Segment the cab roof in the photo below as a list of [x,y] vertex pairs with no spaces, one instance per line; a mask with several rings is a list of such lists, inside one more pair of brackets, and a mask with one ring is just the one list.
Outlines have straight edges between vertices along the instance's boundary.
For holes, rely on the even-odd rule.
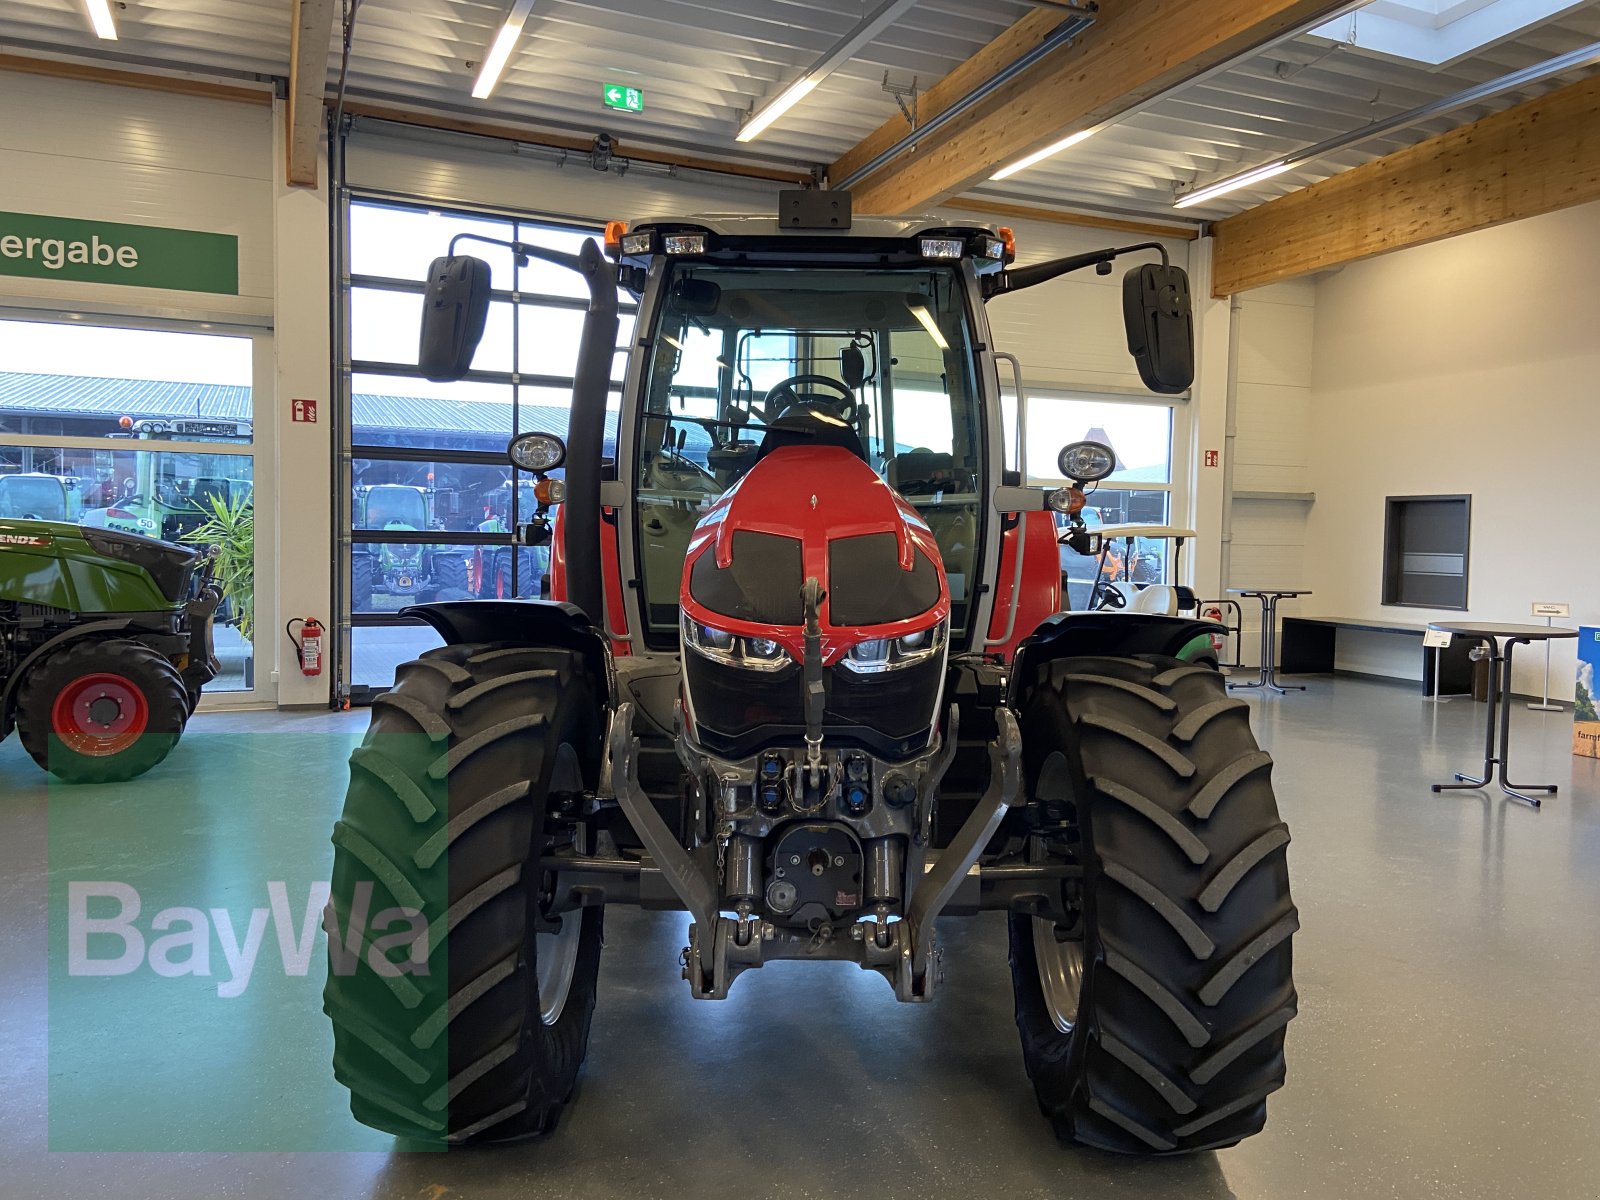
[[854,216],[848,229],[785,228],[776,215],[726,213],[689,214],[680,218],[654,218],[630,226],[630,231],[692,227],[726,237],[863,238],[896,239],[910,238],[923,233],[951,233],[995,236],[997,230],[993,226],[948,218],[935,214],[899,216]]

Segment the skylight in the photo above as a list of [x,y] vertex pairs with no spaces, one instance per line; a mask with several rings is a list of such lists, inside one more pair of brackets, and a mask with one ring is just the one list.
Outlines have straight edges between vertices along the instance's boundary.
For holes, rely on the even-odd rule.
[[1362,8],[1313,29],[1311,34],[1360,48],[1434,66],[1446,65],[1487,45],[1510,37],[1529,27],[1585,5],[1571,0],[1375,0]]

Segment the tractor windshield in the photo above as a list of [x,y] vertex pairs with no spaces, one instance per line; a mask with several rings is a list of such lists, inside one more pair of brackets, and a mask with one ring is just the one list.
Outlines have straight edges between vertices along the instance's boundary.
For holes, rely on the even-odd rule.
[[898,269],[743,268],[679,262],[667,282],[645,385],[636,469],[640,562],[652,632],[676,631],[678,594],[688,541],[702,511],[753,466],[767,425],[795,404],[824,405],[853,425],[871,467],[921,511],[936,536],[950,583],[953,627],[963,627],[976,563],[984,455],[981,401],[961,278],[951,266]]
[[365,526],[374,529],[401,527],[416,530],[425,529],[428,524],[423,493],[415,487],[382,486],[371,489],[367,498]]

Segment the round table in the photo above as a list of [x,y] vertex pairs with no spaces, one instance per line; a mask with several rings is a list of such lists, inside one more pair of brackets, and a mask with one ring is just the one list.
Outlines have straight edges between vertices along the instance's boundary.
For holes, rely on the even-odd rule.
[[1572,628],[1463,620],[1430,622],[1429,628],[1456,636],[1480,639],[1490,647],[1490,675],[1482,776],[1455,775],[1456,782],[1431,785],[1434,793],[1446,790],[1477,790],[1495,782],[1507,796],[1537,808],[1542,804],[1527,792],[1557,793],[1557,785],[1514,784],[1509,779],[1508,755],[1512,690],[1512,658],[1515,645],[1578,637],[1578,631]]
[[1297,589],[1242,588],[1228,588],[1228,593],[1258,599],[1261,603],[1263,612],[1260,673],[1256,680],[1238,683],[1227,683],[1229,689],[1244,689],[1263,688],[1286,694],[1288,690],[1306,690],[1305,685],[1283,685],[1276,673],[1277,643],[1277,605],[1281,599],[1312,595],[1309,590]]

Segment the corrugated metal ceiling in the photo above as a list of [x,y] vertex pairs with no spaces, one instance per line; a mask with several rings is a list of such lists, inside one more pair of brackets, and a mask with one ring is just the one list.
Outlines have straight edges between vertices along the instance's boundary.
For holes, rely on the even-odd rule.
[[[921,0],[746,150],[733,141],[745,113],[784,86],[876,6],[867,0],[539,0],[499,88],[487,102],[468,97],[477,66],[505,12],[503,0],[362,0],[351,62],[349,95],[415,108],[592,133],[726,157],[743,155],[808,164],[829,161],[894,114],[897,105],[882,83],[928,86],[1036,6],[1028,0]],[[1199,184],[1600,39],[1600,0],[1595,0],[1438,70],[1303,35],[1281,43],[1147,106],[1054,159],[973,193],[995,200],[1184,219],[1219,217],[1595,72],[1593,67],[1380,138],[1180,214],[1171,209],[1174,184]],[[283,76],[288,70],[290,0],[129,0],[117,12],[120,41],[102,44],[90,34],[79,0],[8,0],[0,9],[0,48],[151,63],[202,71]],[[645,112],[627,115],[602,108],[601,85],[611,80],[644,88]]]

